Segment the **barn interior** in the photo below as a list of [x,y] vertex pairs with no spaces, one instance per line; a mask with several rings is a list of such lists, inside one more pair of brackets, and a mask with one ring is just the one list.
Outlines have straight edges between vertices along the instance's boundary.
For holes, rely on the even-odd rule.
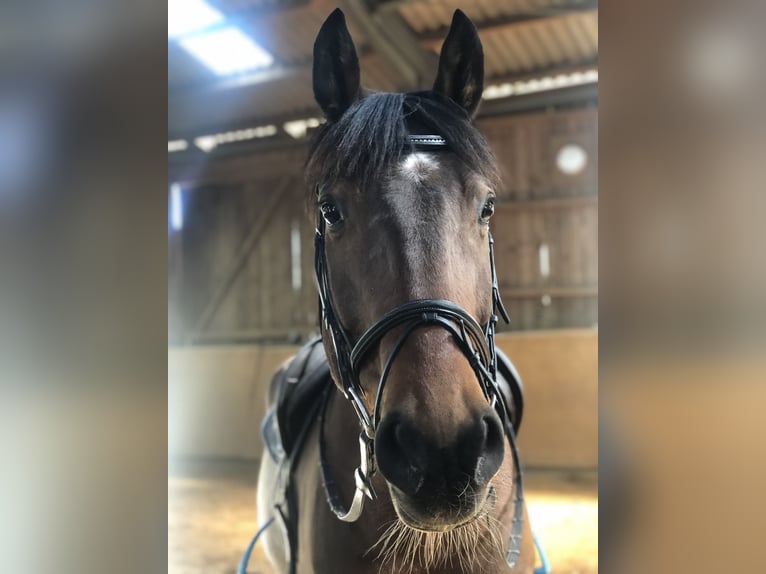
[[[515,363],[524,382],[526,407],[520,441],[531,521],[556,573],[589,574],[597,571],[598,193],[598,9],[591,0],[168,0],[168,388],[169,510],[168,568],[171,573],[235,573],[241,555],[257,528],[254,487],[263,446],[259,432],[270,374],[306,340],[317,333],[317,295],[313,277],[313,221],[307,216],[303,170],[309,137],[322,120],[311,90],[312,43],[324,19],[338,4],[343,10],[360,56],[363,86],[380,91],[409,91],[432,86],[439,52],[455,8],[461,8],[477,26],[485,52],[485,89],[476,122],[498,158],[503,180],[492,225],[500,290],[512,323],[500,326],[498,344]],[[273,571],[258,548],[248,570],[265,574]]]

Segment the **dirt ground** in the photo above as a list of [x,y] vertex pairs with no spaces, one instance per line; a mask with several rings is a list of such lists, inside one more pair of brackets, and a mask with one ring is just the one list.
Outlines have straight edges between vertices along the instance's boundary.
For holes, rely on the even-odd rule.
[[[242,554],[256,530],[255,489],[257,474],[257,464],[211,462],[199,463],[171,464],[168,488],[168,574],[235,574]],[[534,531],[545,548],[554,574],[595,574],[598,570],[597,544],[598,522],[597,477],[596,472],[527,471],[525,475],[525,493]],[[255,548],[248,569],[249,574],[273,574],[262,550]]]

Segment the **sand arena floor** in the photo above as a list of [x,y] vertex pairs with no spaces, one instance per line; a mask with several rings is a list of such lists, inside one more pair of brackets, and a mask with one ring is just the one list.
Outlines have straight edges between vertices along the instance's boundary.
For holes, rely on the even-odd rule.
[[[255,488],[258,464],[210,462],[171,464],[168,488],[168,574],[235,574],[242,553],[256,530]],[[527,471],[525,475],[525,493],[536,534],[545,548],[555,574],[592,574],[598,572],[598,521],[597,476],[595,472]],[[274,574],[262,550],[256,548],[250,561],[249,574]]]

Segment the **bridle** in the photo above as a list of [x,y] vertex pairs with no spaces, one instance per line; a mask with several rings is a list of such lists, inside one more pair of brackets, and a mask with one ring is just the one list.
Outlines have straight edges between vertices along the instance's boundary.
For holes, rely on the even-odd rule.
[[[354,474],[355,492],[350,507],[344,510],[334,482],[329,475],[324,435],[324,419],[330,392],[326,393],[321,411],[320,432],[320,457],[322,476],[328,503],[333,513],[342,521],[355,522],[362,514],[365,497],[375,501],[376,495],[371,482],[376,470],[374,452],[375,433],[380,420],[380,407],[384,390],[392,365],[408,338],[416,329],[428,325],[438,326],[449,332],[474,371],[485,397],[501,418],[514,457],[514,510],[509,547],[505,559],[512,568],[519,557],[523,516],[523,487],[518,453],[515,439],[521,419],[512,420],[497,381],[497,354],[495,348],[495,333],[499,313],[507,323],[509,318],[500,298],[494,259],[494,241],[489,233],[489,260],[491,272],[492,312],[488,323],[482,327],[464,308],[448,300],[424,299],[409,301],[387,312],[375,322],[354,342],[338,318],[330,287],[325,244],[325,222],[320,212],[315,235],[315,271],[319,294],[320,323],[324,337],[328,337],[340,378],[340,384],[344,397],[350,401],[362,428],[359,439],[361,461]],[[396,327],[402,327],[381,372],[372,413],[368,411],[362,399],[364,392],[359,381],[359,375],[364,359],[386,334]],[[447,140],[437,135],[409,135],[407,139],[408,148],[432,151],[448,148]]]

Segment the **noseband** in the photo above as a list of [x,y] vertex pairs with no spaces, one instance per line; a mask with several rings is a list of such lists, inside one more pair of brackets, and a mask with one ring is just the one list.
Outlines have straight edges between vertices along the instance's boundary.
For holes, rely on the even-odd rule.
[[[333,480],[329,476],[324,436],[324,421],[329,393],[325,395],[320,424],[320,453],[322,476],[329,507],[339,519],[346,522],[354,522],[361,516],[365,497],[375,501],[376,495],[371,481],[376,471],[374,452],[374,438],[380,419],[380,409],[384,388],[394,361],[410,335],[417,329],[426,326],[438,326],[448,331],[474,371],[486,399],[500,416],[513,453],[515,476],[514,513],[509,548],[505,558],[512,568],[519,557],[523,516],[523,492],[520,465],[515,439],[520,423],[520,416],[513,420],[500,391],[497,380],[497,356],[495,348],[495,332],[499,313],[507,323],[509,318],[500,298],[494,260],[493,239],[489,233],[489,262],[491,271],[492,313],[486,325],[482,326],[463,308],[449,300],[425,299],[409,301],[387,312],[364,332],[355,343],[338,318],[330,289],[325,244],[325,221],[320,213],[315,238],[315,271],[319,294],[319,305],[323,336],[329,336],[343,394],[351,403],[362,427],[359,437],[361,463],[355,470],[355,493],[349,509],[344,509]],[[372,414],[368,411],[362,399],[365,394],[359,381],[359,375],[363,362],[371,350],[377,346],[385,335],[397,327],[402,329],[388,356],[379,379]],[[447,142],[439,135],[408,135],[408,149],[430,151],[447,148]]]

